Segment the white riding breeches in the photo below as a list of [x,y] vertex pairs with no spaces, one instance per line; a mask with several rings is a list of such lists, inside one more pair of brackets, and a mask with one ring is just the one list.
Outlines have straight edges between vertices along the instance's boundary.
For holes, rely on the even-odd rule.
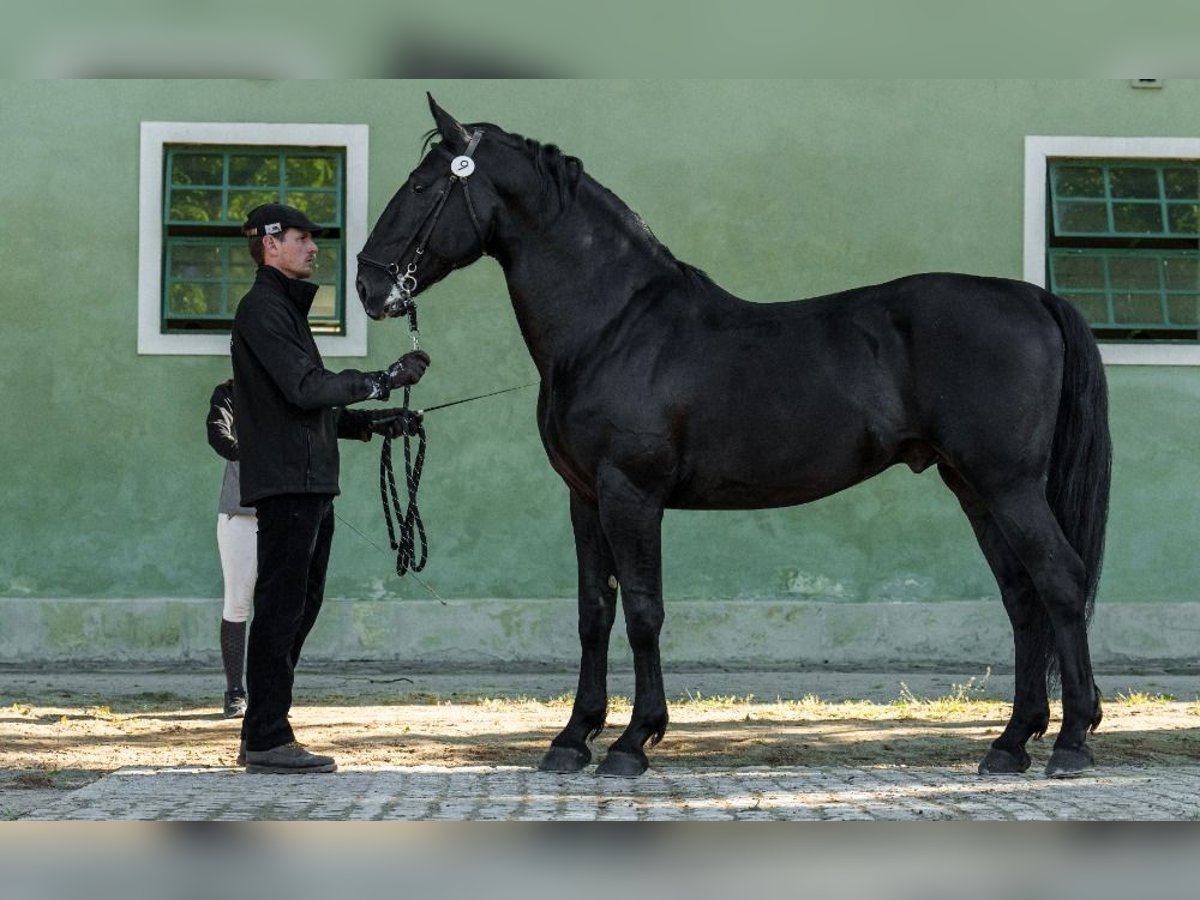
[[222,513],[218,515],[217,536],[224,581],[224,603],[222,617],[229,622],[244,622],[248,619],[253,603],[254,590],[257,577],[257,517],[253,515],[230,515]]

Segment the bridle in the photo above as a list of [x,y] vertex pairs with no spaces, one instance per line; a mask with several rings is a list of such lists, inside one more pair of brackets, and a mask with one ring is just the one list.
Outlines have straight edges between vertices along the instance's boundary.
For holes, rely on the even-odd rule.
[[[358,263],[384,270],[395,283],[383,306],[384,314],[393,317],[407,315],[414,350],[419,349],[419,333],[413,294],[418,290],[417,269],[446,204],[455,186],[460,183],[481,254],[486,252],[486,244],[470,194],[467,180],[476,167],[472,157],[484,133],[478,128],[473,133],[463,154],[452,158],[446,184],[410,240],[404,244],[394,262],[385,263],[372,259],[361,252],[357,254]],[[426,437],[423,425],[417,425],[418,445],[414,461],[409,434],[403,436],[408,503],[406,508],[399,497],[392,462],[392,437],[384,438],[380,461],[380,494],[391,548],[396,554],[396,574],[402,576],[408,572],[416,573],[424,568],[428,554],[427,536],[417,504],[417,497],[426,449]],[[418,242],[411,259],[401,272],[401,264],[414,240]],[[410,386],[404,388],[403,407],[410,408]]]
[[[446,185],[440,190],[437,200],[414,233],[414,237],[403,246],[395,261],[387,263],[372,259],[361,252],[357,254],[358,262],[385,271],[393,280],[394,286],[383,306],[384,315],[394,317],[408,315],[414,338],[417,331],[415,317],[416,306],[412,296],[418,290],[417,269],[446,204],[455,186],[461,182],[470,219],[482,252],[486,253],[486,243],[470,193],[467,179],[475,170],[473,155],[484,133],[481,129],[475,129],[463,154],[452,159]],[[414,240],[418,243],[410,261],[401,270],[401,264]]]

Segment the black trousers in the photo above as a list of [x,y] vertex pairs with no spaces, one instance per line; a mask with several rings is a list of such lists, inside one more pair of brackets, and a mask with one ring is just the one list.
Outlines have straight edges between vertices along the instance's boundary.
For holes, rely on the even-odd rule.
[[258,528],[258,575],[254,597],[254,613],[249,632],[246,665],[248,707],[241,727],[247,750],[263,751],[295,740],[288,718],[292,703],[294,672],[304,643],[316,620],[322,604],[334,524],[332,494],[287,494],[266,498],[257,502]]

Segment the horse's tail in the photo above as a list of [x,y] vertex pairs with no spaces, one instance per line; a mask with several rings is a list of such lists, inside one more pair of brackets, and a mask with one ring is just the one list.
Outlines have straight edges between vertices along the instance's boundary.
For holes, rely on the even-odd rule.
[[[1047,292],[1042,299],[1061,330],[1064,347],[1063,378],[1047,484],[1047,500],[1068,541],[1082,560],[1085,568],[1085,619],[1090,622],[1102,566],[1109,505],[1112,449],[1109,429],[1106,379],[1099,349],[1086,321],[1076,308],[1061,298]],[[1055,645],[1047,618],[1045,624],[1048,640],[1046,648],[1051,673],[1055,670]]]

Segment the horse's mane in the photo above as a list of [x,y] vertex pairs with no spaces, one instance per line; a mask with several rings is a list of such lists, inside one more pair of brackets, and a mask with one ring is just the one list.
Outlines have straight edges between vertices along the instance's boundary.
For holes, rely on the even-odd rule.
[[[473,123],[463,126],[466,130],[483,129],[488,136],[524,153],[530,160],[542,186],[544,196],[554,203],[553,217],[559,216],[576,201],[580,184],[585,180],[596,188],[598,192],[619,210],[624,218],[645,234],[656,254],[686,278],[702,287],[716,286],[711,278],[700,268],[677,259],[657,237],[641,217],[613,192],[585,173],[582,161],[576,157],[563,153],[556,144],[545,144],[502,129],[490,123]],[[422,155],[426,153],[439,132],[435,127],[423,136]]]

